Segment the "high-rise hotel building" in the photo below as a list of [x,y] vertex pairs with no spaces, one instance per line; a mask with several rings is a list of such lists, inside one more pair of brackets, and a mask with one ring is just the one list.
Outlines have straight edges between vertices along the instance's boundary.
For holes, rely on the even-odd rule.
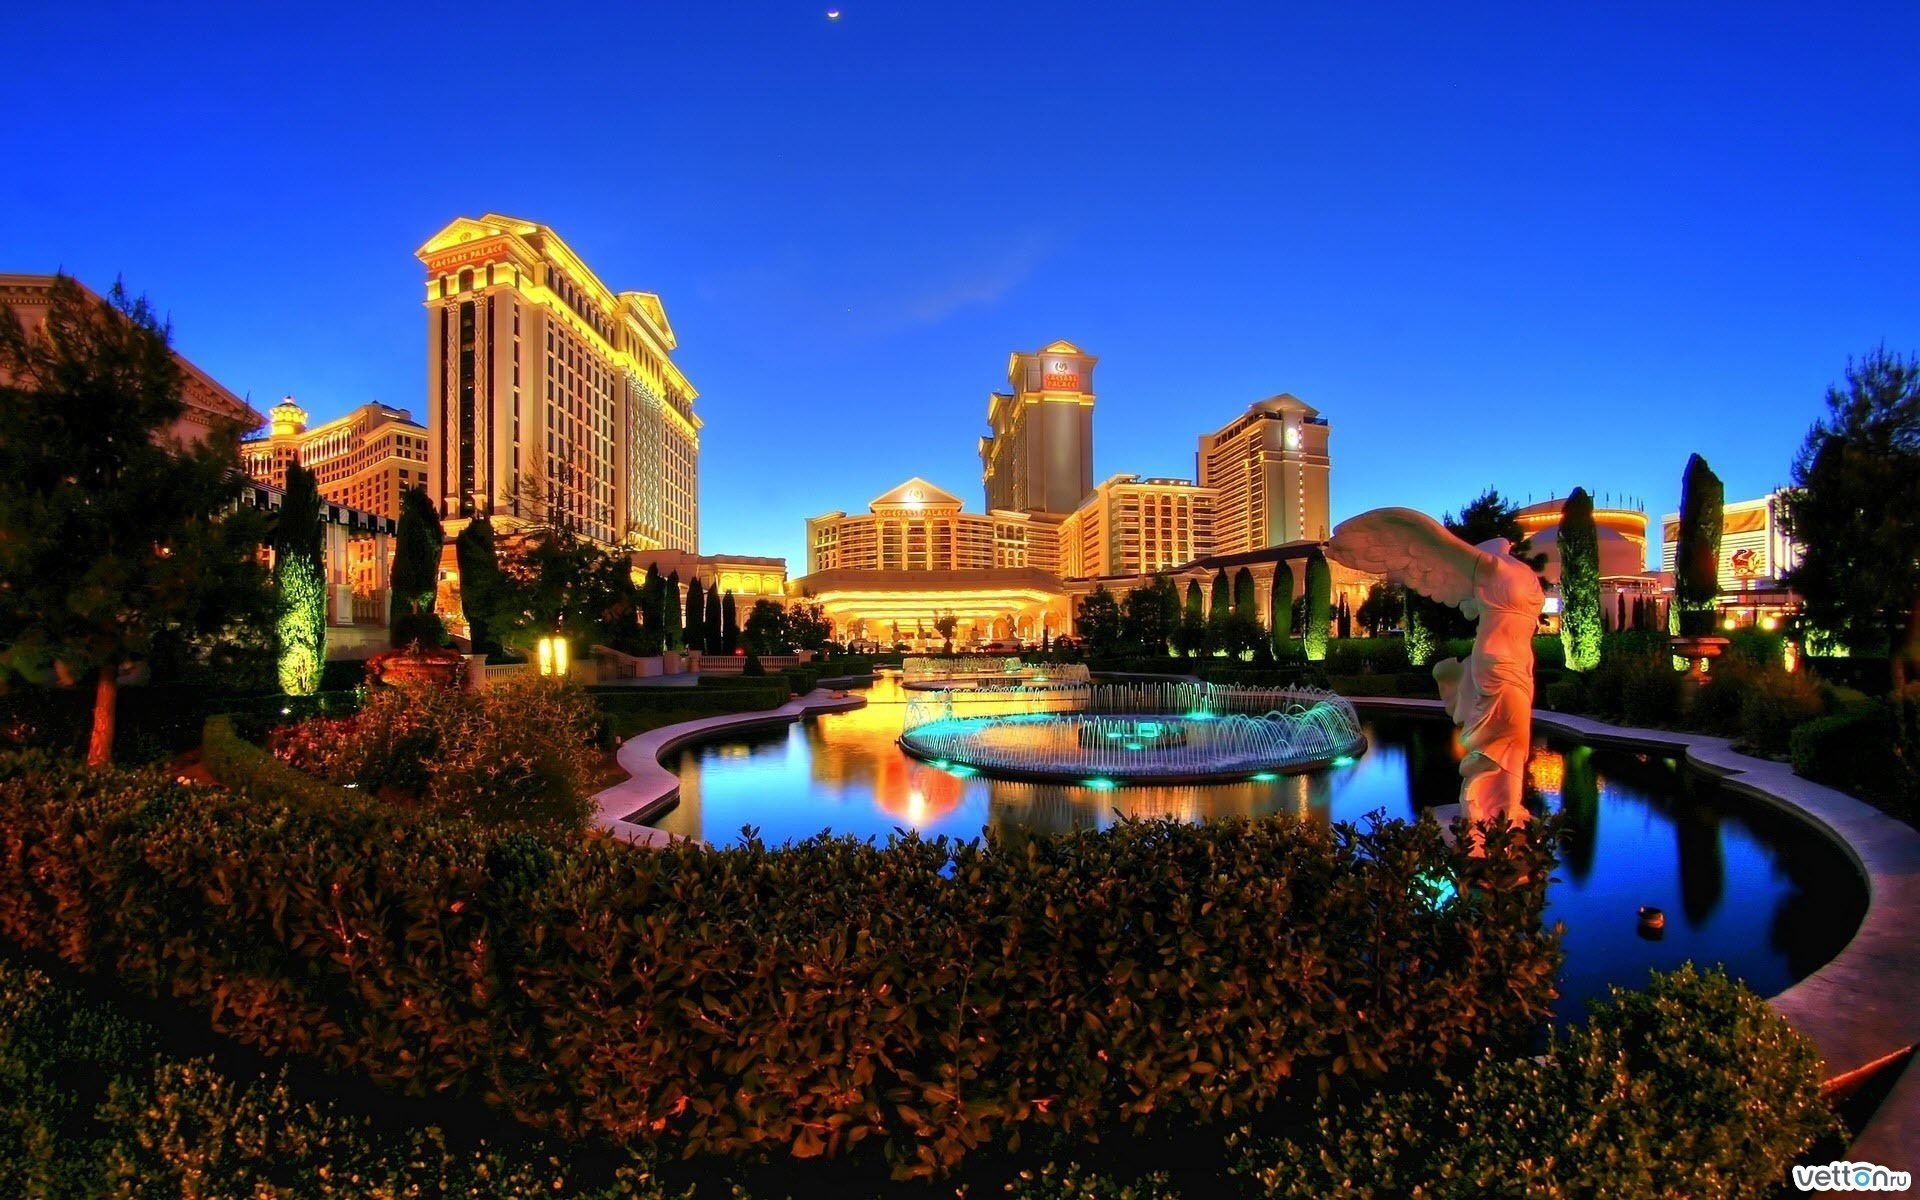
[[1093,492],[1092,423],[1094,402],[1093,371],[1098,359],[1066,341],[1057,341],[1034,353],[1013,352],[1008,369],[1009,392],[990,394],[988,412],[990,435],[979,440],[987,510],[1070,514]]
[[377,403],[367,404],[336,420],[309,428],[307,412],[288,396],[270,410],[267,434],[241,443],[244,470],[257,482],[284,489],[288,465],[297,461],[314,473],[320,495],[329,501],[397,520],[402,492],[428,482],[428,430],[413,420],[409,411]]
[[1235,554],[1302,541],[1323,541],[1330,535],[1328,423],[1317,411],[1288,393],[1257,402],[1219,431],[1200,436],[1197,458],[1198,483],[1216,491],[1213,527],[1215,555]]
[[1137,475],[1115,475],[1100,484],[1089,498],[1059,525],[1059,573],[1066,579],[1145,576],[1169,571],[1214,554],[1215,489],[1196,486],[1191,480],[1144,479]]
[[519,522],[555,524],[609,546],[698,550],[697,471],[700,421],[692,409],[696,393],[669,356],[678,344],[656,293],[611,291],[549,227],[492,213],[453,221],[416,251],[426,270],[429,441],[428,486],[451,531],[476,513],[490,513],[503,528]]

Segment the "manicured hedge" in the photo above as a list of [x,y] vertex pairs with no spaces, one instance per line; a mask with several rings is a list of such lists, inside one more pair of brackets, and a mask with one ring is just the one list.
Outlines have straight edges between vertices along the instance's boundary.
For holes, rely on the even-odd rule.
[[1898,716],[1901,707],[1892,700],[1865,701],[1798,726],[1791,735],[1791,759],[1795,773],[1882,804],[1910,820],[1920,812],[1920,775],[1912,763],[1903,761],[1899,750],[1903,740],[1919,746],[1920,740],[1911,729],[1903,739]]
[[[1168,1113],[1200,1121],[1243,1113],[1337,1076],[1432,1069],[1465,1052],[1527,1036],[1545,1015],[1559,958],[1557,931],[1542,927],[1550,839],[1495,836],[1484,859],[1449,848],[1431,823],[1356,830],[1279,820],[1192,825],[1152,821],[1011,842],[813,840],[790,847],[633,849],[607,837],[552,843],[424,818],[363,800],[323,814],[265,791],[197,792],[150,773],[100,772],[13,758],[0,761],[0,937],[206,1008],[217,1030],[272,1051],[315,1055],[397,1088],[482,1095],[521,1120],[561,1132],[657,1141],[681,1151],[831,1153],[878,1141],[901,1173],[929,1174],[1019,1132],[1084,1131]],[[1448,873],[1466,898],[1435,911],[1429,879]]]
[[1538,1059],[1490,1054],[1457,1080],[1325,1105],[1320,1122],[1292,1138],[1246,1145],[1238,1170],[1255,1195],[1280,1200],[1366,1200],[1413,1195],[1431,1200],[1482,1200],[1487,1197],[1604,1197],[1610,1200],[1761,1200],[1781,1194],[1795,1156],[1838,1127],[1820,1088],[1822,1073],[1815,1047],[1761,999],[1720,972],[1700,973],[1690,965],[1670,974],[1656,973],[1645,992],[1615,991],[1610,1001],[1596,1007],[1585,1026],[1557,1036]]
[[671,724],[722,714],[771,710],[786,704],[791,697],[786,682],[777,676],[730,681],[710,687],[704,679],[699,687],[670,687],[589,689],[589,695],[602,712],[609,734],[619,738]]
[[355,799],[343,788],[314,777],[283,762],[260,746],[238,735],[231,716],[221,715],[207,718],[203,729],[202,763],[219,783],[232,790],[244,790],[273,795],[314,806],[322,812],[340,805],[351,805]]
[[437,1127],[403,1128],[342,1112],[329,1102],[302,1102],[282,1074],[237,1078],[204,1059],[163,1054],[159,1034],[35,970],[0,959],[0,1196],[70,1200],[97,1197],[248,1197],[254,1200],[363,1200],[368,1197],[462,1196],[480,1200],[665,1200],[671,1194],[644,1162],[623,1167],[609,1184],[581,1186],[553,1147],[506,1150],[487,1146],[458,1151]]

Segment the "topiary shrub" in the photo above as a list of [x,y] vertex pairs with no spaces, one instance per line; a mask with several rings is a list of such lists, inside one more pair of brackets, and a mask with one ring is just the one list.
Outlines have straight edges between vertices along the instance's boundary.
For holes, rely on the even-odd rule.
[[1704,974],[1688,964],[1673,973],[1656,973],[1643,993],[1615,990],[1611,1000],[1596,1007],[1586,1025],[1556,1036],[1540,1059],[1488,1055],[1456,1082],[1443,1078],[1434,1086],[1324,1104],[1319,1122],[1291,1139],[1245,1143],[1236,1171],[1260,1196],[1291,1200],[1360,1200],[1388,1196],[1417,1196],[1427,1200],[1480,1200],[1484,1197],[1605,1197],[1609,1200],[1762,1200],[1777,1194],[1796,1155],[1839,1127],[1820,1090],[1821,1064],[1813,1046],[1760,998],[1716,969]]

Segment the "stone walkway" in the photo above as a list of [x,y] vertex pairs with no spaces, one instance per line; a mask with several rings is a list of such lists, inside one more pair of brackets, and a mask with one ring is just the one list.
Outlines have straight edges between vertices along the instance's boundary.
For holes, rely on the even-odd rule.
[[[1722,788],[1796,814],[1852,857],[1868,883],[1868,910],[1852,940],[1829,964],[1771,999],[1772,1005],[1815,1043],[1827,1065],[1830,1085],[1842,1085],[1902,1055],[1920,1041],[1920,832],[1863,802],[1794,774],[1789,764],[1738,753],[1729,739],[1676,731],[1633,729],[1580,716],[1535,710],[1535,725],[1594,744],[1649,749],[1679,757],[1694,769],[1716,777]],[[1856,1157],[1900,1169],[1920,1169],[1920,1066],[1910,1066],[1854,1146]],[[1354,697],[1356,708],[1438,712],[1439,700]]]
[[836,695],[822,687],[775,709],[718,715],[667,726],[634,736],[619,747],[615,758],[630,777],[594,795],[596,825],[639,846],[669,845],[676,837],[647,824],[678,804],[679,779],[660,762],[667,753],[686,743],[712,738],[715,734],[758,726],[785,725],[812,713],[844,711],[864,707],[866,698],[856,695]]

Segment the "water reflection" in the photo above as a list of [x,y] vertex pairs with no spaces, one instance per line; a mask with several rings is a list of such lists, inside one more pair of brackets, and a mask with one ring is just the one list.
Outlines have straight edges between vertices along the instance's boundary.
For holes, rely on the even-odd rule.
[[[1571,1015],[1611,983],[1638,986],[1648,968],[1720,962],[1767,995],[1814,970],[1846,942],[1864,909],[1864,890],[1841,852],[1780,813],[1731,799],[1665,758],[1560,743],[1541,737],[1529,766],[1529,795],[1536,808],[1565,814],[1569,835],[1549,898],[1549,917],[1566,925],[1562,1012]],[[898,828],[971,839],[989,826],[1010,835],[1105,827],[1124,814],[1198,820],[1231,816],[1360,821],[1375,812],[1402,819],[1458,798],[1458,750],[1452,729],[1442,722],[1376,717],[1368,721],[1369,752],[1353,764],[1308,774],[1206,787],[1125,787],[1109,790],[993,780],[912,760],[896,747],[902,715],[898,691],[882,686],[867,708],[685,750],[678,762],[682,804],[659,823],[670,830],[724,845],[750,824],[770,843],[790,841],[823,832],[883,838]],[[1634,917],[1640,904],[1665,908],[1671,916],[1661,942],[1640,939]]]

